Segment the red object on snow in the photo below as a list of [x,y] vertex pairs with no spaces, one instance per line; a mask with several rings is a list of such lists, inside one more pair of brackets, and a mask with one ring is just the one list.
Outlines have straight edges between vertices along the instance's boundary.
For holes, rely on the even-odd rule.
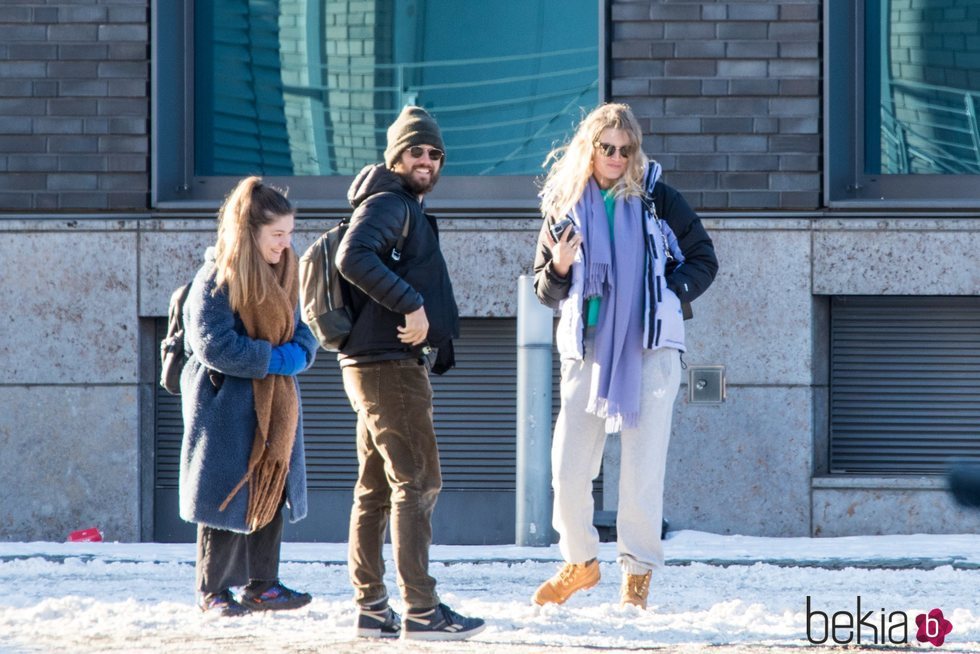
[[94,527],[89,529],[78,530],[71,532],[68,537],[68,542],[103,542],[103,536],[101,532],[98,528]]

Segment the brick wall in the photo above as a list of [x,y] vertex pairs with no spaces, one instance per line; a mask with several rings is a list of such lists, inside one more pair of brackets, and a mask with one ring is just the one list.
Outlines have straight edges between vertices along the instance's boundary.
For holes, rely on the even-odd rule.
[[612,58],[610,67],[612,99],[630,104],[645,128],[645,150],[665,166],[665,180],[682,191],[693,206],[705,209],[807,209],[821,206],[821,99],[821,9],[818,0],[791,2],[708,2],[648,0],[635,2],[615,1],[612,5]]
[[148,0],[101,0],[95,4],[51,2],[41,7],[37,0],[4,0],[0,6],[0,210],[78,210],[144,208],[148,206],[149,165],[148,88]]

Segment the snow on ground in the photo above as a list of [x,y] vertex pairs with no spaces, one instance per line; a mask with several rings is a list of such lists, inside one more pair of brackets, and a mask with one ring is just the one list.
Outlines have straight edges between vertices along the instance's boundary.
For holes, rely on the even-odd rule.
[[[314,602],[298,611],[224,619],[199,613],[193,606],[193,545],[94,543],[0,543],[0,652],[14,654],[41,652],[214,652],[220,650],[275,652],[517,653],[654,651],[714,653],[828,651],[845,648],[833,644],[811,645],[807,640],[806,597],[811,596],[811,611],[855,613],[858,595],[867,623],[878,625],[877,634],[864,626],[861,645],[882,643],[881,622],[889,629],[907,615],[909,640],[914,650],[945,652],[980,651],[980,536],[889,536],[815,539],[724,536],[684,531],[672,534],[665,545],[669,565],[654,580],[649,611],[619,607],[614,543],[601,546],[601,585],[575,596],[565,606],[534,607],[528,600],[535,587],[557,569],[558,548],[434,546],[432,570],[444,601],[460,612],[486,618],[488,630],[467,642],[432,644],[356,640],[352,636],[354,613],[342,544],[283,544],[282,578],[289,586],[314,593]],[[941,647],[916,642],[915,616],[939,607],[954,627]],[[810,637],[821,640],[826,634],[826,621],[815,612],[810,619]],[[851,637],[850,649],[856,645],[856,619],[854,628],[836,631],[841,640]],[[388,588],[398,593],[391,569]]]

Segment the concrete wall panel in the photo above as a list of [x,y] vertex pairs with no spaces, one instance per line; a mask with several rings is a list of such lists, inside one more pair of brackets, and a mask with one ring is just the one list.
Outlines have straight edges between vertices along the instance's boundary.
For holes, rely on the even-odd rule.
[[440,239],[452,280],[460,315],[468,317],[516,317],[518,277],[522,274],[532,274],[539,220],[505,221],[502,230],[487,229],[492,223],[481,221],[448,220],[440,223]]
[[[930,489],[880,488],[815,488],[813,492],[813,536],[841,536],[930,533],[940,534],[959,533],[974,534],[980,532],[980,513],[959,508],[945,489],[940,487]],[[886,486],[884,482],[869,481],[869,485],[876,483]]]
[[949,221],[945,224],[933,221],[862,221],[847,228],[814,232],[814,293],[830,295],[973,295],[980,292],[980,267],[972,264],[980,247],[980,221]]
[[690,364],[725,364],[729,384],[811,384],[811,340],[810,249],[809,234],[803,230],[782,230],[714,229],[720,221],[712,221],[706,225],[713,240],[720,264],[718,276],[706,293],[693,304],[694,318],[686,322],[688,353],[684,359]]
[[0,290],[0,378],[16,384],[133,383],[137,381],[137,333],[136,318],[137,260],[135,232],[97,229],[84,225],[75,229],[31,232],[4,231],[0,244],[3,282]]
[[142,231],[140,237],[140,316],[166,316],[170,297],[175,288],[190,281],[202,262],[205,249],[214,244],[216,234],[214,221],[203,221],[190,227],[192,231],[163,230]]
[[674,529],[697,529],[716,533],[764,536],[808,536],[810,531],[809,492],[812,464],[812,394],[808,388],[758,387],[730,387],[727,402],[721,405],[689,405],[683,397],[677,401],[666,475],[664,514]]
[[0,532],[1,540],[64,540],[71,530],[96,526],[102,530],[107,540],[139,541],[139,499],[138,406],[136,386],[63,387],[59,386],[2,386],[0,393],[0,449],[4,454],[0,459]]

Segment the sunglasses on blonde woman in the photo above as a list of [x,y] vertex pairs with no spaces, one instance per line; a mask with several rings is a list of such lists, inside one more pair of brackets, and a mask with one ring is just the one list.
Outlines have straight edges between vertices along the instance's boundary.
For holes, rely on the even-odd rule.
[[424,148],[420,146],[413,146],[407,149],[413,158],[421,158],[426,152],[432,161],[440,161],[444,156],[444,151],[434,148]]
[[634,150],[634,146],[631,145],[617,146],[610,144],[600,142],[596,142],[594,147],[606,157],[613,157],[618,150],[620,155],[625,159],[628,159],[632,154]]

